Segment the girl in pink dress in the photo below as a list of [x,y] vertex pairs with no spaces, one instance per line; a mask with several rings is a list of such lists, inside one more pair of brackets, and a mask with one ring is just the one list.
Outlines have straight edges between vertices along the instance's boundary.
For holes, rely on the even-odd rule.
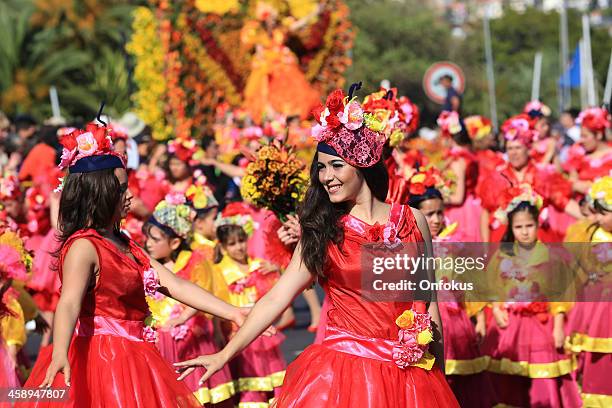
[[[188,206],[185,196],[175,193],[167,196],[157,207],[144,227],[144,233],[146,240],[145,246],[149,255],[182,278],[191,281],[209,292],[213,290],[210,263],[203,252],[189,250],[188,239],[192,231],[192,209]],[[194,357],[204,353],[213,353],[218,351],[214,336],[212,319],[194,309],[159,293],[152,297],[146,298],[158,331],[157,347],[164,358],[171,363]],[[205,384],[198,384],[197,378],[192,377],[186,383],[199,401],[207,406],[222,407],[233,407],[232,398],[236,392],[228,366],[208,380]]]
[[328,323],[325,338],[322,343],[309,346],[288,368],[281,392],[273,407],[364,407],[368,408],[433,407],[459,407],[444,377],[444,361],[440,318],[436,302],[400,301],[370,302],[363,298],[362,278],[373,272],[361,267],[362,245],[374,242],[389,248],[396,248],[402,243],[431,242],[426,221],[420,212],[403,205],[385,203],[388,191],[388,176],[382,158],[384,119],[362,109],[360,102],[338,90],[328,96],[325,107],[320,107],[315,116],[320,122],[313,130],[319,143],[311,167],[311,182],[299,219],[303,233],[289,265],[279,281],[253,308],[252,315],[220,353],[177,364],[181,367],[204,365],[208,370],[205,378],[235,356],[261,333],[313,279],[319,279],[329,297]]
[[[219,244],[215,261],[213,278],[216,289],[215,294],[237,307],[250,307],[268,292],[280,276],[278,267],[265,260],[248,256],[248,233],[253,231],[253,221],[249,214],[249,208],[243,203],[235,202],[227,205],[216,221]],[[286,363],[279,347],[285,336],[279,333],[272,336],[260,336],[241,352],[232,363],[232,368],[240,393],[240,407],[266,407],[271,399],[277,395],[285,374]],[[236,327],[228,328],[230,338],[234,335]]]
[[538,213],[543,201],[528,185],[510,189],[500,198],[508,226],[500,249],[494,253],[487,268],[491,298],[498,301],[493,305],[493,317],[490,321],[484,345],[484,352],[492,358],[488,370],[493,373],[493,383],[500,403],[518,407],[534,406],[555,408],[580,406],[580,397],[577,385],[571,375],[575,367],[572,360],[563,350],[565,335],[564,330],[566,315],[572,304],[551,301],[551,297],[562,300],[562,295],[573,282],[573,274],[570,266],[571,256],[564,250],[546,246],[537,240]]
[[[444,341],[446,364],[446,374],[449,384],[461,406],[489,408],[495,405],[495,396],[487,370],[489,359],[480,349],[480,344],[484,338],[486,329],[484,309],[486,302],[466,302],[463,292],[456,292],[443,292],[438,301],[441,318],[444,328]],[[434,242],[434,253],[448,251],[457,254],[459,246],[452,243],[465,242],[461,227],[456,222],[451,224],[444,216],[443,196],[439,189],[444,186],[444,182],[434,170],[415,174],[409,179],[411,192],[409,205],[420,210],[426,219]],[[436,272],[436,279],[449,280],[458,276],[442,270]],[[476,326],[471,322],[470,317],[476,317]]]
[[90,124],[85,131],[77,130],[61,139],[63,149],[61,168],[68,167],[68,174],[64,180],[59,209],[60,250],[58,254],[57,268],[62,284],[61,293],[54,320],[54,345],[43,348],[25,386],[30,388],[41,387],[68,388],[66,401],[58,402],[44,400],[16,405],[22,406],[95,407],[197,407],[201,405],[184,383],[178,382],[170,364],[165,361],[151,342],[155,340],[155,331],[144,324],[150,313],[145,298],[160,292],[196,309],[214,314],[241,324],[244,319],[242,311],[222,301],[188,281],[181,279],[154,260],[149,259],[145,253],[119,230],[119,222],[126,214],[131,196],[128,188],[125,161],[113,152],[107,129]]

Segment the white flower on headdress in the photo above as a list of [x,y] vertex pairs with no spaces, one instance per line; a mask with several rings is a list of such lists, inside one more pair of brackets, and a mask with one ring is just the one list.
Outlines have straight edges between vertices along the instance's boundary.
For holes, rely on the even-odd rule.
[[78,146],[79,153],[86,156],[91,155],[97,151],[98,145],[96,140],[91,132],[86,132],[77,136],[76,139]]
[[330,114],[330,112],[328,108],[326,107],[324,111],[321,113],[319,121],[320,121],[321,125],[321,126],[325,127],[327,126],[327,122],[326,119]]

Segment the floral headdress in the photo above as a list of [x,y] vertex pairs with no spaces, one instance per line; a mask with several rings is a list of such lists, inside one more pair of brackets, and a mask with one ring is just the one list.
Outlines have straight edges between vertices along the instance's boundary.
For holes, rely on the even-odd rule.
[[226,206],[222,212],[218,215],[215,221],[215,225],[217,228],[228,225],[234,225],[242,227],[248,236],[250,237],[258,226],[254,221],[252,217],[253,210],[244,202],[232,202]]
[[165,232],[183,239],[187,239],[192,229],[193,214],[193,210],[187,203],[185,196],[179,193],[173,193],[167,195],[164,200],[158,203],[152,215],[147,222],[156,226]]
[[5,226],[0,226],[0,278],[4,280],[7,279],[14,279],[24,281],[28,279],[28,274],[31,270],[33,261],[30,253],[25,248],[24,242],[18,233],[10,230]]
[[122,125],[118,123],[111,123],[109,127],[109,134],[111,138],[113,141],[120,140],[127,140],[128,138],[128,129]]
[[125,167],[125,159],[114,151],[112,141],[108,127],[91,123],[86,126],[85,130],[76,129],[59,137],[59,141],[63,148],[61,159],[59,166],[60,170],[68,168],[70,173],[85,173],[107,169]]
[[492,133],[492,125],[491,121],[487,118],[483,116],[477,115],[472,115],[474,116],[469,116],[464,119],[464,123],[469,137],[473,140],[480,140]]
[[214,196],[212,191],[207,185],[193,184],[187,189],[185,194],[187,201],[192,207],[197,212],[205,212],[220,205]]
[[404,96],[397,98],[397,89],[393,88],[389,90],[383,88],[381,91],[368,95],[364,100],[364,109],[375,113],[380,120],[385,124],[384,133],[389,139],[390,145],[393,147],[399,145],[403,139],[415,133],[419,124],[420,113],[418,108],[408,97]]
[[325,106],[320,106],[312,112],[318,124],[312,127],[312,136],[318,143],[317,150],[326,153],[339,156],[348,163],[356,167],[371,167],[381,159],[383,146],[386,140],[385,134],[383,132],[387,125],[387,117],[386,113],[381,116],[377,112],[364,109],[360,103],[352,95],[353,89],[362,86],[359,84],[353,84],[347,97],[340,88],[332,92],[327,98]]
[[425,170],[419,170],[409,178],[409,205],[416,208],[424,199],[436,197],[441,199],[449,193],[449,189],[444,179],[439,171],[434,167],[430,167]]
[[192,138],[178,138],[172,140],[168,142],[168,152],[172,154],[181,160],[189,164],[191,164],[194,155],[198,152],[199,148],[197,142]]
[[11,200],[16,200],[20,198],[22,194],[17,177],[11,174],[8,174],[1,178],[0,179],[0,201]]
[[609,129],[611,126],[610,113],[606,109],[597,107],[591,107],[593,108],[588,108],[582,111],[577,118],[576,123],[583,127],[584,127],[591,131],[596,132],[605,132],[605,129]]
[[458,113],[454,111],[442,111],[437,119],[437,123],[441,131],[443,136],[447,137],[451,137],[461,132],[463,128],[460,117]]
[[537,139],[538,132],[533,129],[532,123],[530,117],[526,114],[522,114],[516,115],[506,120],[501,127],[505,139],[509,141],[518,141],[524,144],[525,146],[530,147],[533,142]]
[[589,191],[588,195],[592,201],[600,205],[608,211],[612,211],[612,176],[606,176],[596,180],[592,185]]
[[540,210],[543,204],[543,200],[541,196],[535,192],[529,184],[522,184],[518,186],[511,187],[504,191],[500,199],[501,203],[500,207],[495,212],[494,217],[499,221],[503,223],[507,223],[507,218],[508,214],[516,209],[522,202],[526,202]]
[[523,113],[527,114],[529,117],[534,118],[547,117],[551,115],[551,111],[550,107],[549,107],[538,100],[532,100],[524,105]]

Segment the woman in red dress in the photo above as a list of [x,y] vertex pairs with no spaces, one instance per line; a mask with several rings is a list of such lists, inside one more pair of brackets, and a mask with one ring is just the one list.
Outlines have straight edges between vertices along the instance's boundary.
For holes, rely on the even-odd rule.
[[379,131],[385,128],[371,112],[364,111],[358,102],[338,89],[328,96],[326,104],[315,113],[320,124],[312,129],[319,146],[311,166],[311,183],[300,216],[302,236],[289,265],[277,284],[256,304],[244,325],[221,352],[177,364],[186,369],[180,378],[185,378],[197,365],[208,368],[204,380],[234,357],[252,341],[290,304],[293,298],[316,279],[320,281],[329,297],[328,323],[325,338],[321,344],[310,345],[288,368],[282,390],[273,407],[352,407],[383,408],[416,407],[459,407],[445,379],[440,317],[436,303],[388,301],[371,303],[363,298],[362,281],[361,249],[363,244],[377,242],[389,248],[405,242],[424,243],[431,249],[431,239],[425,218],[419,211],[403,205],[385,203],[388,187],[388,174],[381,158],[385,138]]
[[124,161],[114,153],[106,128],[88,124],[86,131],[75,131],[61,140],[64,148],[60,167],[69,167],[60,201],[59,220],[60,244],[57,267],[63,285],[54,320],[54,344],[42,350],[25,387],[68,387],[68,399],[62,402],[40,401],[24,406],[99,407],[196,407],[200,405],[185,384],[178,382],[171,367],[161,356],[151,341],[155,340],[155,332],[143,323],[150,313],[144,296],[158,291],[194,308],[240,323],[244,320],[240,310],[222,301],[188,281],[179,278],[156,261],[149,259],[137,245],[119,231],[119,221],[126,215],[131,196],[127,188],[127,176]]

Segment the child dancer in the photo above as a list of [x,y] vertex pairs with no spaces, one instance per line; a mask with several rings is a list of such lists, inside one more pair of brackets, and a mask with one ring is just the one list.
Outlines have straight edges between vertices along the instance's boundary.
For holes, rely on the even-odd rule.
[[119,231],[119,224],[129,208],[131,195],[127,188],[127,175],[123,159],[115,154],[106,128],[90,124],[85,131],[77,130],[62,138],[63,152],[60,167],[69,169],[64,181],[60,202],[58,224],[60,246],[57,265],[62,287],[54,321],[53,345],[43,349],[25,387],[69,387],[68,400],[56,404],[43,400],[30,404],[36,406],[91,407],[121,406],[126,407],[194,407],[201,406],[186,385],[177,381],[174,373],[151,342],[156,334],[143,324],[149,313],[145,297],[155,295],[159,291],[197,309],[209,312],[240,324],[244,319],[240,310],[216,298],[196,285],[179,278],[156,261],[149,259],[141,249]]
[[[490,359],[482,353],[479,346],[485,335],[485,317],[483,309],[486,303],[465,303],[461,293],[452,292],[438,298],[440,314],[444,328],[444,350],[446,361],[445,373],[448,382],[461,406],[487,408],[493,406],[495,401],[494,391],[488,375],[485,371]],[[465,242],[457,223],[445,225],[443,194],[439,188],[444,187],[444,182],[437,173],[431,169],[425,172],[420,172],[412,176],[409,181],[409,205],[420,210],[427,221],[434,243],[434,256],[438,250],[453,249],[453,242]],[[435,279],[452,279],[456,277],[446,271],[437,271]],[[477,322],[476,327],[472,324],[470,317],[475,315]]]
[[[146,247],[148,254],[182,278],[197,284],[207,291],[212,290],[210,267],[203,254],[197,251],[189,251],[188,241],[192,228],[192,209],[187,205],[184,195],[176,193],[166,196],[165,200],[158,204],[153,214],[143,228],[146,239]],[[159,294],[146,298],[158,331],[157,345],[162,355],[168,362],[172,363],[191,358],[203,353],[213,353],[219,351],[214,342],[212,321],[203,314],[169,297]],[[233,406],[231,399],[235,392],[229,369],[226,367],[208,380],[205,384],[198,384],[198,377],[194,376],[185,382],[202,404],[214,404],[214,406]],[[200,376],[205,373],[201,370]]]
[[510,406],[571,407],[580,406],[580,398],[576,384],[570,375],[574,368],[572,361],[563,351],[565,316],[569,308],[569,304],[549,302],[552,296],[559,297],[571,285],[572,279],[569,263],[571,257],[561,249],[549,248],[538,241],[537,237],[539,209],[543,200],[526,185],[508,190],[502,199],[504,212],[507,216],[507,228],[501,248],[492,257],[487,273],[491,280],[491,288],[497,289],[493,297],[501,301],[493,305],[493,317],[485,339],[484,350],[491,358],[489,370],[494,373],[493,380],[499,402]]
[[[249,258],[247,244],[248,234],[253,228],[253,222],[250,216],[244,214],[247,210],[242,203],[230,203],[217,219],[217,235],[219,242],[215,268],[215,280],[222,280],[220,291],[225,291],[231,304],[241,307],[250,307],[271,288],[278,278],[279,274],[278,270],[266,261]],[[271,398],[275,396],[283,382],[286,364],[279,346],[285,337],[278,333],[271,337],[259,337],[240,353],[233,362],[234,376],[238,378],[238,388],[241,393],[240,407],[265,407]],[[234,327],[230,336],[234,335]]]

